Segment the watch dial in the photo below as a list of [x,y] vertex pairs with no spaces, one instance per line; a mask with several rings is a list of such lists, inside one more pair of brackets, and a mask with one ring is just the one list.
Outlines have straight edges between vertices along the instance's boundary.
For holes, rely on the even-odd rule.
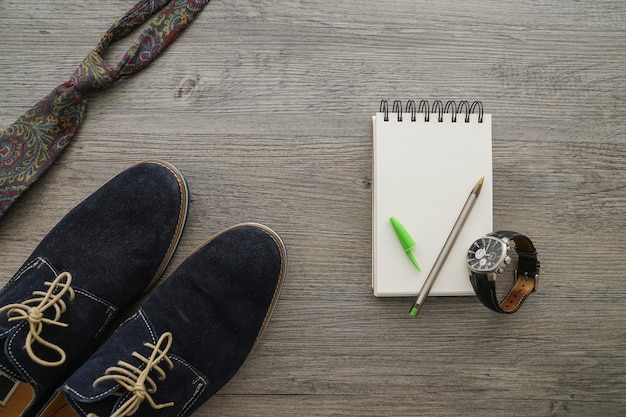
[[493,271],[502,262],[506,255],[506,246],[503,241],[494,237],[487,236],[475,241],[468,250],[467,259],[468,266],[472,271],[480,272]]

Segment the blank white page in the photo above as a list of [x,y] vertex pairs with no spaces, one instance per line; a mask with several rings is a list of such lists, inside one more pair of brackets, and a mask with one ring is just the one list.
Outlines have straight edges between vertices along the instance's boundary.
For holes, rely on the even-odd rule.
[[[444,114],[444,121],[439,123],[437,114],[431,114],[429,122],[424,121],[424,114],[417,114],[416,122],[406,115],[400,123],[395,113],[389,113],[389,120],[385,122],[383,113],[377,113],[373,118],[373,167],[372,284],[375,296],[405,296],[418,294],[475,184],[481,177],[485,178],[480,194],[430,292],[432,296],[475,295],[469,280],[465,259],[468,248],[475,239],[493,231],[492,210],[493,197],[492,186],[492,148],[491,115],[484,114],[482,123],[478,123],[478,114],[471,114],[469,123],[460,113],[456,122],[452,122],[450,114]],[[391,216],[397,217],[416,242],[416,247],[412,252],[421,267],[421,273],[416,270],[402,248],[389,220]]]

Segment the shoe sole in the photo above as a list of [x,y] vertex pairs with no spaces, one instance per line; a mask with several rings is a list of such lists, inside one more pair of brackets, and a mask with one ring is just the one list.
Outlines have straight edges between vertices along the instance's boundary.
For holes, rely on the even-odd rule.
[[257,223],[246,223],[242,225],[257,227],[269,235],[275,242],[280,251],[281,265],[280,274],[273,297],[267,312],[260,330],[250,351],[242,363],[243,366],[253,351],[254,351],[263,335],[268,325],[281,292],[286,273],[287,263],[287,257],[286,248],[282,239],[277,233],[268,227]]
[[135,165],[152,164],[159,165],[169,170],[176,179],[179,184],[180,194],[180,213],[175,232],[172,238],[171,242],[165,255],[154,276],[145,289],[144,294],[152,288],[163,274],[170,262],[182,237],[188,214],[189,204],[189,190],[188,185],[182,173],[173,165],[167,162],[159,160],[146,160]]

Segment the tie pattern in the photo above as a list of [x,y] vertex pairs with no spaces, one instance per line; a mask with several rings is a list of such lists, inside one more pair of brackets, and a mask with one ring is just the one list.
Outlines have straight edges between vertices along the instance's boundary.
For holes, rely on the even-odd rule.
[[[0,137],[0,217],[27,188],[40,177],[55,160],[75,135],[85,115],[88,94],[106,88],[121,78],[138,72],[159,56],[180,34],[210,0],[141,0],[123,16],[117,19],[101,39],[96,48],[91,51],[71,76],[69,80],[56,88],[3,131]],[[120,61],[112,66],[102,58],[111,44],[127,36],[150,18],[152,19]]]

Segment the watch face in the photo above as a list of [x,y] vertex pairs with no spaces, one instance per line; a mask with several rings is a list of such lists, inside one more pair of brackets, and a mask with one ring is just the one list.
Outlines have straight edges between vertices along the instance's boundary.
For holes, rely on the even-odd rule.
[[494,271],[498,265],[502,263],[507,253],[507,248],[505,243],[501,240],[490,236],[486,236],[475,241],[468,250],[467,257],[467,263],[470,270],[481,273]]

